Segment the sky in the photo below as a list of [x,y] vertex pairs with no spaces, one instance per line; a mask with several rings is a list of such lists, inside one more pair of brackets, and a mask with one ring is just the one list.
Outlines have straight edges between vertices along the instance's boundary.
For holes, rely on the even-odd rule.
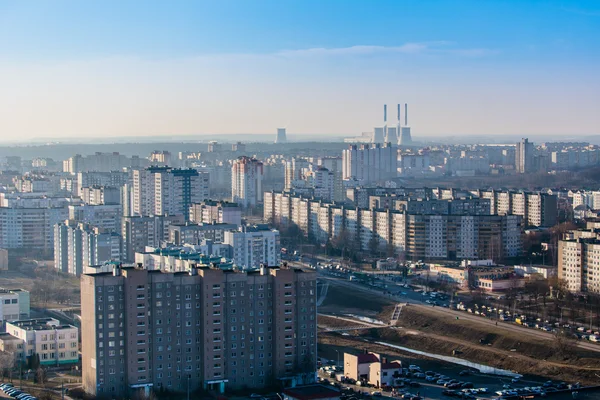
[[64,0],[14,1],[0,0],[0,141],[26,141],[31,139],[251,133],[269,133],[285,126],[290,134],[356,135],[383,124],[383,104],[388,104],[388,120],[395,124],[396,103],[409,103],[409,122],[414,138],[450,135],[546,135],[559,138],[600,133],[600,5],[599,1],[467,0],[258,0],[96,1]]

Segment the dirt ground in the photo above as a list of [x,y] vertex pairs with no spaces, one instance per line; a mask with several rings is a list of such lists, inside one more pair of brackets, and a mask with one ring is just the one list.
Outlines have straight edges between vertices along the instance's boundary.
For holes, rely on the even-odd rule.
[[[526,375],[535,375],[552,379],[591,384],[597,384],[598,379],[596,374],[600,375],[600,357],[596,354],[579,349],[569,343],[560,344],[501,330],[491,331],[486,327],[470,321],[457,320],[453,317],[430,312],[426,309],[405,307],[402,312],[397,328],[391,328],[364,330],[348,333],[360,335],[359,339],[344,336],[343,340],[369,347],[380,345],[367,344],[362,339],[375,340],[438,354],[452,356],[455,350],[459,352],[456,356],[463,359],[499,368],[513,371]],[[391,349],[380,346],[379,351],[391,352]],[[328,341],[327,335],[321,335],[320,340]],[[382,315],[388,315],[387,310],[383,310]]]
[[362,291],[356,288],[356,284],[351,286],[342,282],[331,281],[326,297],[323,303],[319,308],[319,312],[328,313],[338,313],[355,314],[373,317],[382,312],[386,307],[391,305],[393,302],[379,296],[374,296],[366,291]]

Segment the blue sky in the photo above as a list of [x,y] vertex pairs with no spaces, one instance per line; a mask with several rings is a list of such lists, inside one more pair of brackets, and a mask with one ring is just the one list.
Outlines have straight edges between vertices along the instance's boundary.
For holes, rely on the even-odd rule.
[[480,1],[442,0],[352,1],[325,0],[235,1],[0,1],[0,136],[11,141],[31,137],[152,135],[210,133],[267,133],[284,124],[295,133],[359,133],[381,123],[382,103],[409,102],[412,131],[421,136],[452,134],[537,134],[560,135],[599,133],[600,85],[600,1]]

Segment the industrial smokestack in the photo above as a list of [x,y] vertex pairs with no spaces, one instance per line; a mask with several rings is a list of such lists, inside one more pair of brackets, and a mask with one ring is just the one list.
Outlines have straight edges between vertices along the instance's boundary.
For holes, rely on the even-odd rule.
[[398,125],[402,124],[401,123],[401,104],[397,104],[397,117]]
[[406,102],[405,105],[405,126],[408,126],[407,117],[407,106],[408,106]]
[[384,123],[388,122],[387,121],[387,104],[384,104]]

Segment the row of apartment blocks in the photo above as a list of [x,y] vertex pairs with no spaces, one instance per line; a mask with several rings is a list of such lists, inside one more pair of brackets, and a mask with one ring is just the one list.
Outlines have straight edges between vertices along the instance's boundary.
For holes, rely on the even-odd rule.
[[93,395],[125,396],[137,389],[161,388],[178,391],[202,388],[222,392],[226,389],[263,388],[279,382],[287,386],[314,382],[316,366],[316,274],[294,269],[264,266],[253,272],[224,271],[216,268],[193,268],[185,273],[168,273],[136,267],[115,267],[113,273],[84,274],[81,281],[83,389]]
[[572,231],[565,233],[564,237],[558,243],[558,277],[566,283],[569,291],[580,293],[585,292],[600,294],[600,221],[595,220],[593,221],[587,221],[586,229],[581,229]]
[[[418,212],[451,213],[488,214],[495,215],[521,215],[526,226],[552,227],[557,223],[557,216],[558,200],[555,194],[509,190],[470,190],[451,188],[403,188],[375,188],[358,187],[346,189],[346,199],[361,208],[377,207]],[[438,200],[463,200],[447,204],[447,210],[444,202]],[[476,199],[487,199],[489,203],[479,201]]]
[[90,268],[98,266],[110,261],[121,261],[134,262],[137,253],[146,253],[148,248],[162,248],[170,245],[179,246],[190,245],[202,248],[207,256],[218,255],[229,259],[239,268],[256,268],[261,264],[278,265],[280,260],[280,236],[277,230],[269,229],[267,225],[242,225],[227,223],[204,223],[196,224],[185,222],[182,215],[175,216],[134,216],[122,217],[121,229],[120,233],[111,230],[94,227],[88,224],[70,220],[55,225],[54,240],[54,256],[55,268],[63,272],[78,276]]
[[265,192],[264,217],[265,221],[281,226],[296,225],[308,237],[321,245],[343,234],[347,235],[344,240],[357,245],[353,248],[371,252],[375,248],[382,252],[402,254],[408,259],[489,259],[500,260],[519,256],[521,252],[521,225],[522,217],[517,215],[504,215],[412,214],[405,211],[351,207],[306,198],[283,192]]

